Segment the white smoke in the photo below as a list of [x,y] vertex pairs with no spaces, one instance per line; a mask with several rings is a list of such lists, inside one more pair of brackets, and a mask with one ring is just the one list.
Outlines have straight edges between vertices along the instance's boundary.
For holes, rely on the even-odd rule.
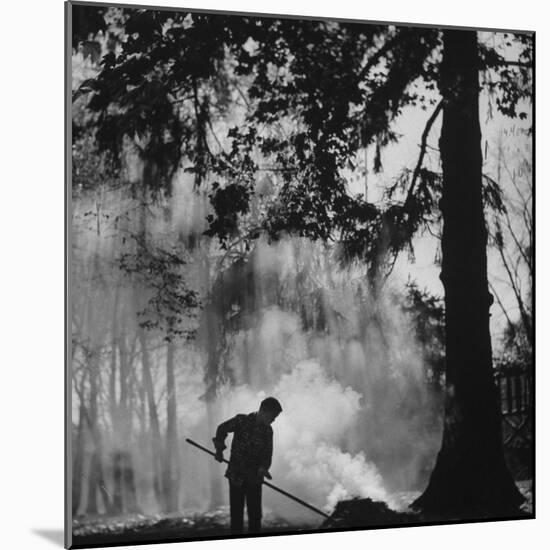
[[[283,413],[274,421],[274,451],[271,471],[274,484],[329,514],[339,500],[357,497],[366,497],[391,503],[391,498],[384,488],[383,481],[375,466],[367,461],[362,452],[352,454],[342,450],[349,432],[355,429],[358,422],[362,396],[351,388],[342,386],[338,381],[329,377],[321,365],[315,360],[304,360],[295,365],[290,373],[284,374],[270,391],[254,391],[248,386],[244,385],[225,390],[220,396],[220,406],[223,419],[227,419],[238,413],[248,413],[257,409],[261,400],[269,394],[275,396],[283,405]],[[265,509],[292,522],[307,522],[318,523],[321,517],[267,488],[264,492]]]
[[[360,305],[350,273],[336,269],[312,244],[299,239],[286,239],[274,244],[260,243],[254,255],[254,272],[263,297],[273,290],[275,284],[299,304],[267,300],[248,316],[252,320],[228,336],[226,361],[236,383],[220,388],[216,401],[206,404],[204,376],[205,350],[193,343],[176,346],[176,379],[181,468],[180,501],[183,510],[206,511],[227,502],[227,487],[223,475],[225,467],[184,442],[188,436],[210,448],[216,425],[238,413],[253,412],[268,394],[280,399],[284,410],[274,423],[273,483],[328,513],[339,500],[356,497],[382,500],[392,506],[392,496],[398,491],[412,489],[425,467],[426,457],[435,456],[440,433],[426,424],[428,396],[423,377],[423,351],[416,341],[412,325],[397,304],[387,301],[379,303],[381,325],[363,323],[370,311]],[[126,250],[121,225],[126,224],[129,232],[139,226],[139,209],[114,201],[128,215],[121,216],[116,229],[103,222],[98,232],[96,218],[84,215],[96,208],[95,201],[81,201],[74,214],[90,225],[77,239],[87,262],[77,268],[91,270],[100,261],[109,278],[109,285],[84,288],[74,296],[85,325],[82,331],[102,344],[117,323],[121,334],[128,334],[128,346],[137,323],[136,312],[143,307],[128,277],[116,270],[116,258]],[[144,405],[133,418],[134,439],[128,449],[133,458],[139,505],[145,513],[159,511],[153,492],[152,449],[147,437],[147,412]],[[174,192],[180,199],[171,222],[182,237],[202,232],[202,214],[195,219],[191,214],[204,199],[193,193],[190,180],[182,179]],[[306,522],[319,523],[321,517],[267,488],[264,492],[264,507],[296,524]],[[166,425],[165,389],[165,348],[148,335],[150,358],[161,429]],[[156,236],[168,231],[159,213],[146,226]],[[118,446],[118,434],[104,434],[105,457]],[[120,212],[103,204],[100,209],[106,221],[118,219]],[[311,327],[321,301],[325,322],[320,328]],[[300,287],[298,275],[306,272],[315,281]],[[103,367],[107,387],[111,355],[105,355]],[[140,381],[142,369],[139,353],[132,365]],[[311,302],[311,289],[322,289],[320,302]],[[189,268],[189,280],[199,277],[205,270]],[[88,302],[93,303],[93,315],[85,314]],[[94,300],[79,300],[78,296],[88,297],[94,289]],[[119,303],[115,318],[112,306]],[[310,324],[304,323],[304,310]],[[105,319],[115,319],[110,326]],[[141,441],[140,429],[146,437]],[[78,272],[78,281],[85,277]]]
[[[281,401],[284,410],[274,424],[276,450],[280,455],[274,461],[273,473],[293,490],[330,512],[338,500],[356,497],[368,497],[378,500],[389,501],[389,496],[384,488],[382,479],[374,465],[366,461],[363,453],[352,454],[341,451],[348,433],[355,428],[361,408],[361,395],[349,387],[344,387],[336,380],[329,378],[319,363],[313,360],[298,363],[291,373],[283,375],[272,392]],[[281,512],[274,499],[270,501],[276,511]]]

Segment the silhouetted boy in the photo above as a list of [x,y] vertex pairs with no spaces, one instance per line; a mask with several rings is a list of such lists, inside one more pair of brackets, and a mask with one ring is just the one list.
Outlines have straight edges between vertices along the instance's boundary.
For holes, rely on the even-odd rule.
[[213,440],[216,450],[216,459],[221,462],[223,458],[223,451],[226,447],[225,440],[228,433],[233,432],[229,465],[225,474],[229,481],[231,526],[231,534],[242,534],[243,528],[244,504],[246,499],[248,519],[248,531],[257,533],[261,530],[262,507],[262,482],[264,477],[271,479],[268,469],[271,465],[273,445],[273,431],[270,425],[282,411],[280,403],[274,397],[268,397],[261,402],[259,411],[248,414],[239,414],[219,425]]

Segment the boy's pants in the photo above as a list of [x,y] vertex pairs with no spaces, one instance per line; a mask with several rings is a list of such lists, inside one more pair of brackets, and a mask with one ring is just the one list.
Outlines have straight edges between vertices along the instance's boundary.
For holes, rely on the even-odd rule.
[[231,528],[231,534],[243,534],[243,528],[244,504],[246,499],[248,521],[248,532],[253,533],[258,533],[261,529],[262,507],[261,503],[262,495],[262,483],[247,483],[246,481],[240,486],[229,482],[230,502]]

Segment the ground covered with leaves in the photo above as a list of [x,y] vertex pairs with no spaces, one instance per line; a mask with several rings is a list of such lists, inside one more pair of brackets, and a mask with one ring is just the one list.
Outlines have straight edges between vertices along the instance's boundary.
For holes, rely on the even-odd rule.
[[[225,506],[209,512],[191,514],[149,515],[137,514],[114,517],[99,516],[92,518],[78,518],[73,521],[73,545],[78,546],[98,545],[110,543],[130,543],[158,540],[189,540],[218,537],[222,538],[230,536],[230,523],[229,508]],[[263,521],[263,533],[310,531],[315,529],[317,525],[308,525],[294,524],[272,514],[266,514]]]
[[[134,514],[116,517],[97,516],[76,518],[73,522],[73,546],[98,546],[111,543],[126,544],[151,541],[180,541],[204,538],[222,538],[230,536],[229,523],[229,510],[227,506],[206,513],[157,515]],[[420,524],[435,522],[439,518],[427,518],[406,508],[406,504],[413,501],[418,494],[404,493],[398,497],[403,506],[399,511],[390,509],[385,503],[373,501],[367,498],[346,500],[338,503],[330,518],[316,524],[295,524],[269,513],[264,515],[263,534],[310,532],[318,530],[360,528]],[[520,512],[526,517],[531,516],[533,509],[532,483],[528,481],[517,483],[526,500]]]

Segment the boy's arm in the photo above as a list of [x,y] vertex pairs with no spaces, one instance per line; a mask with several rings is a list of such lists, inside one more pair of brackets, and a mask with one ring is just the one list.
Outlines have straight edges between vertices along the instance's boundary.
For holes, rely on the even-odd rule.
[[217,429],[213,441],[217,454],[220,453],[221,454],[226,447],[225,442],[226,437],[229,432],[234,432],[239,422],[241,414],[236,416],[220,424]]
[[271,476],[268,471],[270,467],[272,462],[273,444],[273,433],[271,429],[266,441],[266,445],[262,453],[260,467],[259,472],[261,477],[264,476],[271,480]]

